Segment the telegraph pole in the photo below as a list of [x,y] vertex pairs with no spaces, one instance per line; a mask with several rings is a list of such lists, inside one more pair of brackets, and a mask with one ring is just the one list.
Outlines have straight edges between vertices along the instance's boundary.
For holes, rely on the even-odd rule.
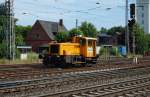
[[129,37],[129,33],[128,20],[128,2],[129,4],[128,0],[126,0],[126,5],[125,12],[126,16],[125,20],[126,22],[126,29],[125,38],[125,42],[127,49],[127,53],[129,54],[130,53],[130,49],[129,40],[130,42]]

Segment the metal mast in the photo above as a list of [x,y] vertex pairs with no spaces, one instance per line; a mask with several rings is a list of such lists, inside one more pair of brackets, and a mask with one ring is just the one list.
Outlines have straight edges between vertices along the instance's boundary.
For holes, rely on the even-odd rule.
[[14,1],[15,0],[5,0],[5,5],[7,10],[6,11],[6,19],[7,17],[6,22],[6,26],[5,30],[6,32],[5,31],[6,37],[7,51],[7,58],[12,59],[16,58],[15,57],[15,38],[14,25],[15,27],[14,22],[14,7],[13,9],[14,3],[13,5]]
[[130,49],[129,40],[129,33],[128,20],[128,2],[129,4],[128,0],[126,0],[126,6],[125,10],[126,18],[125,17],[126,25],[126,31],[125,35],[126,39],[125,37],[126,42],[125,45],[126,43],[128,55],[130,53]]

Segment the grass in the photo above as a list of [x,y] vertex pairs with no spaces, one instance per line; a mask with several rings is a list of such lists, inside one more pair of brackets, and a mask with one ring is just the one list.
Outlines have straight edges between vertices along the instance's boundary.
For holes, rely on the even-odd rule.
[[1,65],[6,64],[27,64],[40,63],[39,59],[38,58],[38,54],[34,53],[30,52],[32,53],[28,53],[28,59],[26,60],[22,60],[18,58],[14,60],[2,59],[0,59],[0,64],[3,64]]
[[130,54],[129,53],[128,58],[135,58],[133,57],[141,58],[144,56],[142,55],[138,55]]

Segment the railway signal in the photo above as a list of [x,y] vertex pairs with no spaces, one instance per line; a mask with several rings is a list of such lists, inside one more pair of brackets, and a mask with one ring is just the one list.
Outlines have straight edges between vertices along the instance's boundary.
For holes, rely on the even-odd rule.
[[135,4],[130,4],[130,18],[135,18]]
[[128,24],[129,28],[132,28],[136,21],[134,20],[136,19],[130,19],[132,20],[128,20]]

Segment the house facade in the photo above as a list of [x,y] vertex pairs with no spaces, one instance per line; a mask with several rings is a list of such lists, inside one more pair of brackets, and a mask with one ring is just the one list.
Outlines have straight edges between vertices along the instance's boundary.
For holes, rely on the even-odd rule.
[[61,20],[58,22],[54,22],[41,20],[37,20],[33,26],[31,32],[29,33],[28,34],[26,38],[26,41],[27,45],[32,46],[32,50],[35,52],[39,53],[41,51],[40,48],[43,47],[43,48],[49,45],[47,44],[53,41],[55,41],[55,35],[58,33],[62,31],[67,31],[67,30],[64,26],[63,24],[63,20]]
[[97,43],[99,46],[103,45],[107,45],[116,46],[118,43],[116,35],[115,37],[113,36],[101,33],[97,36]]

